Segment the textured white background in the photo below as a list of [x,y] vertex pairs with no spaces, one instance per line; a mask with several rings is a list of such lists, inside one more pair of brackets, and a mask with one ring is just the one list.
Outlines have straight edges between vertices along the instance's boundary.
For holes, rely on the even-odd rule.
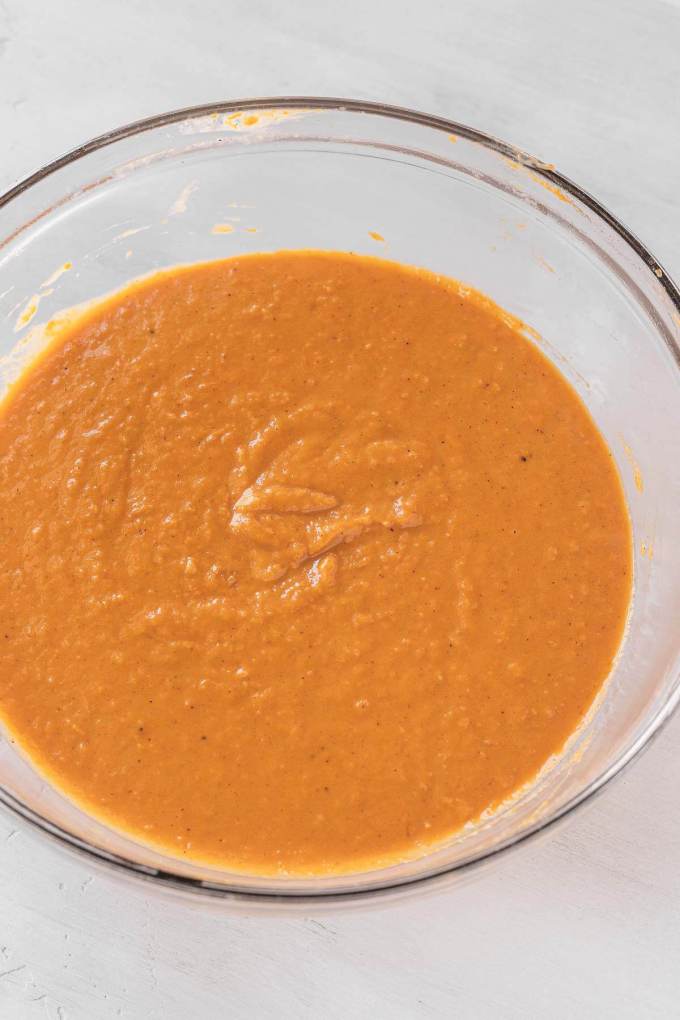
[[[680,717],[644,757],[598,801],[541,844],[525,847],[465,885],[422,899],[335,915],[316,909],[298,917],[248,916],[153,898],[145,885],[119,886],[0,815],[0,1020],[213,1020],[251,1018],[450,1018],[462,1019],[680,1018]],[[247,95],[310,93],[369,98],[418,108],[473,124],[544,158],[591,191],[638,234],[677,280],[680,275],[680,5],[679,0],[520,0],[342,0],[292,0],[275,4],[252,0],[0,0],[0,190],[65,149],[119,124],[174,107]]]

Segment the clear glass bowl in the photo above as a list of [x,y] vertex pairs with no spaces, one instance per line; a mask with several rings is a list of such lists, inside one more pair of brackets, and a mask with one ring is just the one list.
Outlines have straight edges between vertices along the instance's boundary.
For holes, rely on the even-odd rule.
[[[278,880],[235,875],[162,856],[86,815],[45,782],[7,740],[0,740],[0,802],[42,830],[95,859],[175,888],[240,897],[344,897],[402,887],[445,874],[453,877],[548,827],[598,791],[642,750],[670,715],[680,696],[680,294],[652,256],[611,214],[548,165],[468,127],[404,110],[342,100],[285,98],[228,103],[170,113],[110,133],[57,160],[0,198],[0,390],[16,371],[28,315],[39,304],[35,322],[122,285],[131,278],[171,264],[281,248],[324,248],[369,253],[428,268],[474,285],[537,330],[536,340],[583,397],[618,460],[633,521],[635,549],[634,597],[625,641],[598,707],[561,757],[516,801],[427,856],[385,869],[339,877]],[[46,283],[66,261],[73,268]]]

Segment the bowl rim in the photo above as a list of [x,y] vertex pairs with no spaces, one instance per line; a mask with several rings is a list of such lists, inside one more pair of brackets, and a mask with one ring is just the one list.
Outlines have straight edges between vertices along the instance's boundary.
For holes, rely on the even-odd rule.
[[[602,772],[549,817],[534,824],[486,851],[474,853],[456,863],[446,864],[424,874],[380,882],[357,889],[341,890],[286,891],[278,886],[275,891],[245,888],[236,880],[220,883],[193,878],[165,869],[144,865],[94,846],[36,812],[0,785],[0,805],[66,848],[100,865],[113,867],[117,871],[173,889],[236,902],[309,905],[315,901],[328,905],[378,898],[426,886],[431,887],[448,876],[474,870],[496,858],[511,847],[521,845],[546,832],[600,793],[613,778],[621,774],[650,744],[668,722],[680,703],[680,674],[678,670],[669,696],[636,741]],[[549,164],[489,134],[456,121],[402,107],[365,100],[308,96],[279,96],[227,100],[181,108],[131,122],[93,138],[50,161],[0,194],[0,209],[55,172],[89,154],[137,134],[210,114],[282,109],[371,114],[460,136],[524,165],[541,178],[578,201],[614,231],[663,288],[680,318],[680,291],[662,265],[636,235],[595,198]],[[680,372],[680,345],[666,329],[659,330]]]

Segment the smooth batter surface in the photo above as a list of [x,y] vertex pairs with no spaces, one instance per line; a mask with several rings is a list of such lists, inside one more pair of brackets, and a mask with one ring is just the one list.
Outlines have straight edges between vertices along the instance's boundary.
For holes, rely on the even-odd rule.
[[0,409],[0,706],[9,730],[53,781],[96,815],[173,854],[260,873],[345,871],[413,855],[500,802],[531,777],[573,732],[606,677],[622,634],[632,581],[629,522],[614,461],[580,401],[561,375],[494,305],[452,281],[376,259],[330,253],[296,252],[251,256],[171,270],[134,285],[95,307],[67,330],[24,375]]

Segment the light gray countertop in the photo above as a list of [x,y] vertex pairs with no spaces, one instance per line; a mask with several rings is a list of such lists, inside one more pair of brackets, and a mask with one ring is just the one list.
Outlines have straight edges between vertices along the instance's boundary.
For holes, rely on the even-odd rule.
[[[217,1020],[223,1018],[470,1018],[667,1018],[680,1015],[680,809],[676,792],[680,767],[680,718],[675,719],[641,760],[605,794],[556,833],[509,856],[466,883],[424,898],[333,914],[316,909],[293,917],[240,914],[154,898],[146,885],[121,886],[1,815],[0,820],[0,1020]],[[637,233],[676,280],[680,275],[680,4],[675,0],[576,0],[566,5],[543,0],[421,0],[416,4],[395,0],[306,0],[276,5],[254,0],[89,0],[0,0],[0,189],[84,139],[126,122],[174,107],[248,95],[319,94],[367,98],[414,107],[474,125],[542,157],[590,191]]]

